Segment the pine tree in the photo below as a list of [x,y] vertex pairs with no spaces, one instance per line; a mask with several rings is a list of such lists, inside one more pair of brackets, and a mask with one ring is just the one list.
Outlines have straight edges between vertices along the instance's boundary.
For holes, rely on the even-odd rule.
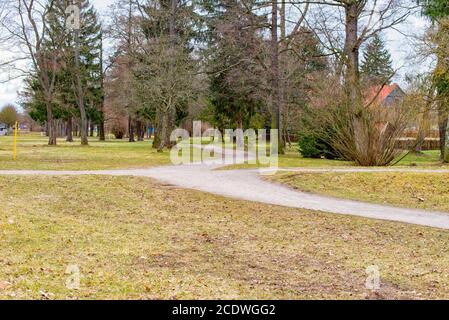
[[209,12],[208,27],[209,47],[205,54],[209,57],[208,68],[210,76],[209,95],[209,104],[214,117],[213,121],[220,129],[229,128],[243,128],[248,126],[256,111],[260,110],[262,106],[262,98],[258,93],[262,92],[264,70],[257,61],[257,56],[261,57],[263,50],[263,40],[257,29],[253,24],[255,22],[263,23],[256,15],[249,15],[246,8],[237,1],[231,0],[209,1],[206,8]]
[[449,16],[449,2],[446,0],[419,0],[417,1],[423,5],[423,13],[427,16],[433,20]]
[[[74,48],[76,47],[74,33],[67,28],[67,18],[66,9],[68,5],[72,4],[72,0],[54,0],[48,19],[48,29],[44,44],[55,55],[60,56],[60,62],[56,69],[54,118],[66,120],[67,126],[67,140],[71,142],[72,117],[80,117],[80,109],[77,103],[77,94],[75,90],[76,74]],[[103,97],[102,74],[102,37],[101,26],[96,12],[88,0],[77,0],[76,4],[80,6],[80,25],[79,36],[80,62],[79,71],[82,85],[83,105],[91,122],[98,124],[103,121],[102,108]],[[26,105],[30,113],[37,116],[41,113],[40,93],[41,88],[35,84],[27,87]],[[64,45],[57,47],[52,44],[54,38],[64,38]],[[28,84],[35,83],[31,77]]]
[[385,47],[385,44],[379,34],[376,34],[373,38],[371,42],[368,44],[364,53],[363,58],[361,69],[361,73],[363,78],[370,83],[379,84],[386,84],[390,83],[390,79],[394,72],[392,65],[391,55]]
[[[102,74],[102,32],[97,13],[88,0],[77,0],[80,7],[80,21],[79,40],[75,36],[72,48],[72,52],[78,48],[79,57],[77,62],[76,54],[74,54],[75,62],[71,69],[72,74],[75,78],[79,73],[80,79],[79,88],[77,93],[78,99],[81,94],[86,114],[84,121],[91,120],[93,129],[93,123],[99,124],[102,119],[102,101],[103,97]],[[85,143],[87,143],[87,138],[85,138]],[[86,131],[88,130],[86,122]]]

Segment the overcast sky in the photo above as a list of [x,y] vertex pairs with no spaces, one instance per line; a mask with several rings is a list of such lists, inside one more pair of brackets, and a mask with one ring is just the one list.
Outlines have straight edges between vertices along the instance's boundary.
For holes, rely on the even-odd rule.
[[[395,81],[404,86],[404,76],[408,73],[414,74],[423,70],[427,67],[416,62],[416,60],[410,59],[414,51],[414,47],[403,33],[417,35],[422,34],[423,30],[425,30],[426,22],[423,17],[411,16],[405,24],[400,27],[400,32],[393,30],[388,30],[383,35],[393,59],[394,68],[400,68],[397,75],[394,80]],[[11,103],[17,103],[18,97],[17,92],[21,90],[22,84],[22,79],[17,79],[4,84],[0,84],[0,108],[6,104]],[[97,10],[103,15],[106,13],[108,6],[112,4],[115,0],[91,0]],[[0,52],[0,60],[4,60],[5,54]]]

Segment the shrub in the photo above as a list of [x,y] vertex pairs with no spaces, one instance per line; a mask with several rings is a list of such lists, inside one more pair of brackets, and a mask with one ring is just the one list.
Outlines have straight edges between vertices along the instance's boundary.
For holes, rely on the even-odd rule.
[[320,134],[315,132],[308,132],[304,131],[299,133],[298,136],[299,151],[303,157],[308,158],[319,158],[336,159],[338,156],[336,152],[330,144],[326,141],[325,137],[320,136]]
[[120,123],[116,122],[111,127],[111,132],[115,137],[117,139],[123,139],[123,138],[125,134],[126,130]]

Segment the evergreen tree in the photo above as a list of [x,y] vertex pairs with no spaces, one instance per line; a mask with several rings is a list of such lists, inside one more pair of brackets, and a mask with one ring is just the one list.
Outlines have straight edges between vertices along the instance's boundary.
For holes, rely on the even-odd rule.
[[419,0],[418,2],[422,4],[423,6],[423,13],[427,16],[434,20],[445,17],[449,16],[449,2],[446,0]]
[[371,83],[378,84],[390,83],[390,79],[394,72],[392,65],[391,55],[385,47],[385,44],[379,34],[376,34],[373,38],[371,42],[368,44],[364,53],[363,58],[361,69],[361,73],[364,79]]
[[[206,53],[208,60],[208,68],[210,81],[208,98],[210,107],[213,114],[213,121],[220,129],[229,128],[243,128],[248,127],[253,118],[263,107],[262,96],[264,81],[264,72],[258,59],[263,60],[263,48],[264,42],[262,36],[258,32],[258,24],[263,21],[254,14],[247,14],[248,9],[236,0],[222,0],[220,1],[210,1],[203,4],[209,12],[208,37],[209,47]],[[249,6],[255,3],[248,3]]]
[[[67,28],[67,18],[66,9],[68,5],[72,4],[72,0],[55,0],[48,18],[48,30],[44,44],[55,55],[59,55],[61,63],[55,68],[56,76],[55,86],[54,119],[64,119],[67,123],[67,140],[71,142],[72,118],[80,118],[80,110],[77,104],[77,93],[75,89],[75,71],[75,54],[74,50],[76,46],[74,33]],[[80,7],[79,59],[80,63],[79,70],[81,80],[84,105],[88,118],[94,123],[99,124],[103,121],[102,108],[103,103],[102,66],[102,32],[97,13],[88,0],[82,0],[77,2]],[[34,120],[41,120],[46,111],[42,109],[42,89],[32,76],[27,81],[26,89],[23,95],[25,99],[24,105]],[[63,46],[55,47],[52,42],[56,38],[64,38]]]
[[174,0],[146,0],[140,6],[142,16],[138,18],[139,24],[135,27],[143,32],[132,36],[138,38],[136,47],[129,51],[131,62],[128,67],[132,70],[134,90],[139,105],[134,107],[134,116],[138,119],[144,115],[154,115],[155,136],[153,146],[160,151],[165,147],[171,147],[170,135],[182,117],[186,115],[189,102],[195,99],[198,88],[194,88],[196,83],[197,61],[193,52],[198,29],[198,15],[195,11],[195,2]]

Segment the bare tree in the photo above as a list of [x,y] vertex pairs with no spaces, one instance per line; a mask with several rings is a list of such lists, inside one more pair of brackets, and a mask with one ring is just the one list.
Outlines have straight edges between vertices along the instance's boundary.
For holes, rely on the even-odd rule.
[[[31,75],[36,77],[42,89],[44,102],[46,107],[47,117],[47,126],[49,138],[48,145],[56,145],[56,132],[55,123],[53,117],[53,107],[55,90],[56,74],[61,58],[60,52],[58,51],[61,46],[63,39],[59,38],[53,38],[53,35],[48,32],[48,17],[54,5],[54,1],[50,0],[45,1],[33,0],[8,0],[4,5],[3,9],[8,11],[1,22],[1,26],[7,33],[7,40],[11,47],[17,46],[23,54],[23,55],[7,63],[22,76],[27,76]],[[29,61],[31,65],[31,70],[23,70],[17,63],[24,60]]]
[[[395,27],[406,20],[417,6],[403,0],[311,0],[304,2],[316,5],[314,12],[314,21],[307,21],[315,24],[314,30],[321,40],[322,45],[337,58],[339,67],[337,69],[342,76],[345,101],[339,105],[345,110],[341,113],[347,117],[347,121],[341,121],[341,125],[346,125],[348,128],[340,127],[335,130],[343,130],[346,141],[341,141],[340,146],[344,145],[344,149],[349,157],[354,158],[354,152],[358,152],[355,159],[359,164],[370,165],[378,164],[387,162],[377,160],[380,154],[385,151],[378,147],[378,141],[382,141],[381,146],[388,146],[385,142],[387,138],[391,140],[397,135],[398,130],[391,134],[387,131],[383,131],[384,137],[379,137],[374,133],[379,131],[379,126],[375,123],[386,117],[372,107],[374,99],[365,99],[361,85],[359,69],[359,52],[363,43],[383,30]],[[394,127],[399,128],[403,127],[401,123],[402,116],[400,111],[394,121]],[[390,160],[392,158],[381,156],[380,158]],[[378,88],[379,93],[382,88]]]
[[[74,40],[75,46],[74,50],[75,68],[74,72],[75,76],[74,82],[76,90],[76,98],[78,107],[80,111],[80,121],[81,127],[80,129],[81,145],[88,145],[87,128],[87,119],[85,107],[84,102],[84,90],[81,77],[80,58],[80,27],[74,29]],[[81,8],[81,2],[77,1],[76,3],[79,8]]]

